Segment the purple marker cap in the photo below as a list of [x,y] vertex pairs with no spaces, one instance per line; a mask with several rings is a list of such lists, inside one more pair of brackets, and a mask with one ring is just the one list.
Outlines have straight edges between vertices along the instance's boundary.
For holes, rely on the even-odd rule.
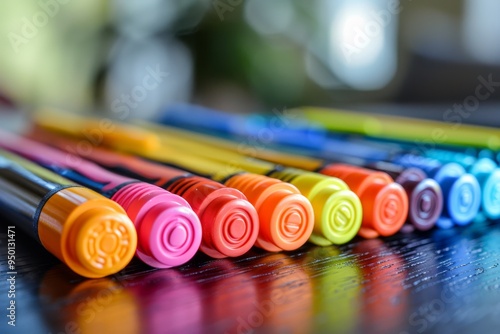
[[441,189],[438,183],[434,180],[428,178],[423,180],[413,179],[408,179],[401,184],[405,190],[408,196],[410,209],[409,210],[408,219],[416,229],[423,231],[428,230],[434,227],[443,209],[443,197]]

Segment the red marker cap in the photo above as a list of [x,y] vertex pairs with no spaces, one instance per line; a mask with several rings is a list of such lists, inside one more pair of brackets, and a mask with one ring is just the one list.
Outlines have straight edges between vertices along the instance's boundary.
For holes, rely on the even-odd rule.
[[255,208],[240,191],[225,186],[217,182],[201,177],[192,176],[180,178],[167,187],[167,190],[180,196],[190,203],[192,208],[200,218],[202,224],[203,234],[200,249],[208,255],[215,258],[236,257],[244,254],[255,244],[259,231],[259,218]]

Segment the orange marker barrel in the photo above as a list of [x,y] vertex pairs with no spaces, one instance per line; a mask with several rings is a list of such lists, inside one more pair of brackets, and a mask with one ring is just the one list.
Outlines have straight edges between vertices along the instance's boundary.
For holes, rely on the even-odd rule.
[[400,230],[406,220],[408,213],[408,198],[405,191],[402,186],[394,182],[392,178],[387,174],[383,172],[374,171],[354,166],[343,164],[329,164],[321,169],[319,173],[339,178],[348,184],[349,188],[359,196],[363,207],[363,216],[362,227],[358,233],[365,238],[373,238],[379,236],[389,236],[394,234]]

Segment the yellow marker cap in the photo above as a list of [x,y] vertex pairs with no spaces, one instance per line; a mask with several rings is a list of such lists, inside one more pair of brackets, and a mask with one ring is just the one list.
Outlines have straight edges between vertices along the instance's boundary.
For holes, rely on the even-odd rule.
[[318,245],[323,246],[346,243],[356,236],[361,226],[362,218],[362,208],[360,200],[356,194],[352,192],[344,182],[339,179],[301,170],[291,168],[287,168],[280,171],[276,171],[270,174],[270,176],[289,182],[297,187],[305,197],[309,199],[313,207],[315,219],[315,225],[311,236],[310,241]]

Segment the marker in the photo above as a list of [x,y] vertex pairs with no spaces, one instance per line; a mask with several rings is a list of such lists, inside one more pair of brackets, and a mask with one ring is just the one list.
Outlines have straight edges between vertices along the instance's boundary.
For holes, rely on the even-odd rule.
[[109,172],[92,163],[78,157],[12,134],[0,132],[0,147],[30,159],[60,175],[94,190],[113,200],[123,207],[134,224],[137,231],[138,243],[136,254],[139,259],[151,266],[159,268],[167,268],[184,264],[194,256],[201,243],[201,225],[198,218],[185,200],[156,186]]
[[10,153],[0,150],[0,210],[11,220],[14,225],[22,229],[77,274],[90,278],[102,277],[116,273],[125,267],[133,257],[137,244],[137,236],[133,224],[119,205],[94,191],[77,185]]
[[[111,171],[151,183],[182,197],[188,202],[201,221],[203,233],[200,249],[208,255],[215,258],[234,257],[244,254],[255,244],[259,231],[259,218],[256,210],[248,201],[244,194],[233,188],[226,187],[219,183],[203,177],[196,176],[181,170],[150,162],[136,157],[115,152],[98,147],[93,147],[91,154],[83,154],[79,156],[89,159]],[[38,131],[34,138],[78,156],[78,142],[51,133]]]
[[313,107],[303,107],[298,110],[308,120],[324,126],[327,130],[341,132],[356,133],[371,137],[384,138],[394,140],[419,141],[464,146],[468,146],[498,150],[500,149],[500,132],[494,128],[479,126],[461,124],[458,132],[455,128],[455,123],[449,123],[396,116],[383,115],[372,113],[366,113],[351,111]]
[[413,227],[421,231],[425,231],[434,227],[443,210],[443,195],[440,185],[434,179],[428,178],[426,174],[420,169],[416,168],[405,168],[401,166],[387,162],[364,162],[365,167],[384,172],[388,174],[399,184],[405,189],[409,201],[408,220]]
[[[263,176],[268,173],[273,177],[289,183],[296,186],[288,189],[298,189],[311,202],[314,212],[315,223],[309,241],[319,245],[341,244],[349,241],[358,233],[361,224],[362,210],[359,199],[347,186],[343,181],[315,173],[298,170],[275,171],[275,165],[267,163],[257,165],[250,163],[242,166],[241,162],[217,156],[218,160],[202,158],[187,154],[185,150],[174,149],[163,145],[161,149],[155,150],[139,150],[131,146],[127,147],[128,152],[143,156],[150,159],[173,165],[222,182],[226,185],[241,190],[254,205],[259,210],[250,195],[245,192],[255,188],[261,191],[268,191],[273,183]],[[291,211],[283,217],[290,217],[290,223],[288,228],[270,231],[281,238],[298,234],[305,235],[307,230],[299,222],[305,221],[300,212]],[[55,120],[51,120],[52,130],[81,137],[81,132],[69,129]],[[276,201],[275,193],[267,193],[268,198],[272,198]],[[256,176],[245,172],[261,174],[261,176]],[[288,208],[292,210],[288,205],[282,209]],[[274,181],[278,184],[282,187],[281,183]],[[250,170],[245,170],[246,166]]]
[[[207,177],[203,178],[175,168],[154,163],[135,157],[111,152],[98,148],[93,148],[92,154],[88,156],[103,165],[114,169],[118,165],[118,169],[148,180],[175,193],[182,194],[188,201],[191,199],[198,204],[192,204],[193,208],[201,213],[203,207],[209,208],[211,202],[219,202],[213,197],[235,195],[241,192],[255,208],[258,214],[259,222],[258,235],[255,245],[266,250],[275,252],[284,250],[289,251],[299,248],[308,240],[312,232],[314,224],[314,215],[311,203],[293,185],[261,175],[228,170],[224,164],[183,156],[186,153],[154,154],[149,158],[176,165]],[[34,137],[70,151],[78,148],[78,144],[74,144],[68,139],[61,141],[59,136],[39,132]],[[226,187],[215,181],[208,182],[209,178],[224,182]],[[204,212],[213,212],[206,208]],[[206,214],[207,220],[211,216]],[[213,218],[218,214],[212,214]]]
[[[373,238],[379,236],[390,236],[400,230],[406,220],[408,213],[408,198],[406,193],[400,185],[394,182],[388,174],[342,164],[327,164],[320,160],[296,155],[261,149],[257,149],[253,152],[255,157],[283,165],[304,169],[310,171],[316,171],[322,174],[339,179],[346,183],[349,187],[360,199],[363,209],[363,220],[359,235],[366,238]],[[146,124],[146,128],[155,131],[166,144],[177,145],[185,149],[189,149],[198,154],[205,154],[207,158],[211,156],[218,156],[241,161],[240,163],[247,164],[249,160],[238,153],[238,146],[228,141],[216,140],[209,136],[197,135],[193,133],[169,127],[160,127]],[[211,145],[211,149],[206,149],[201,153],[201,148],[207,144]],[[169,134],[163,137],[164,132]],[[224,144],[218,145],[221,141]]]

